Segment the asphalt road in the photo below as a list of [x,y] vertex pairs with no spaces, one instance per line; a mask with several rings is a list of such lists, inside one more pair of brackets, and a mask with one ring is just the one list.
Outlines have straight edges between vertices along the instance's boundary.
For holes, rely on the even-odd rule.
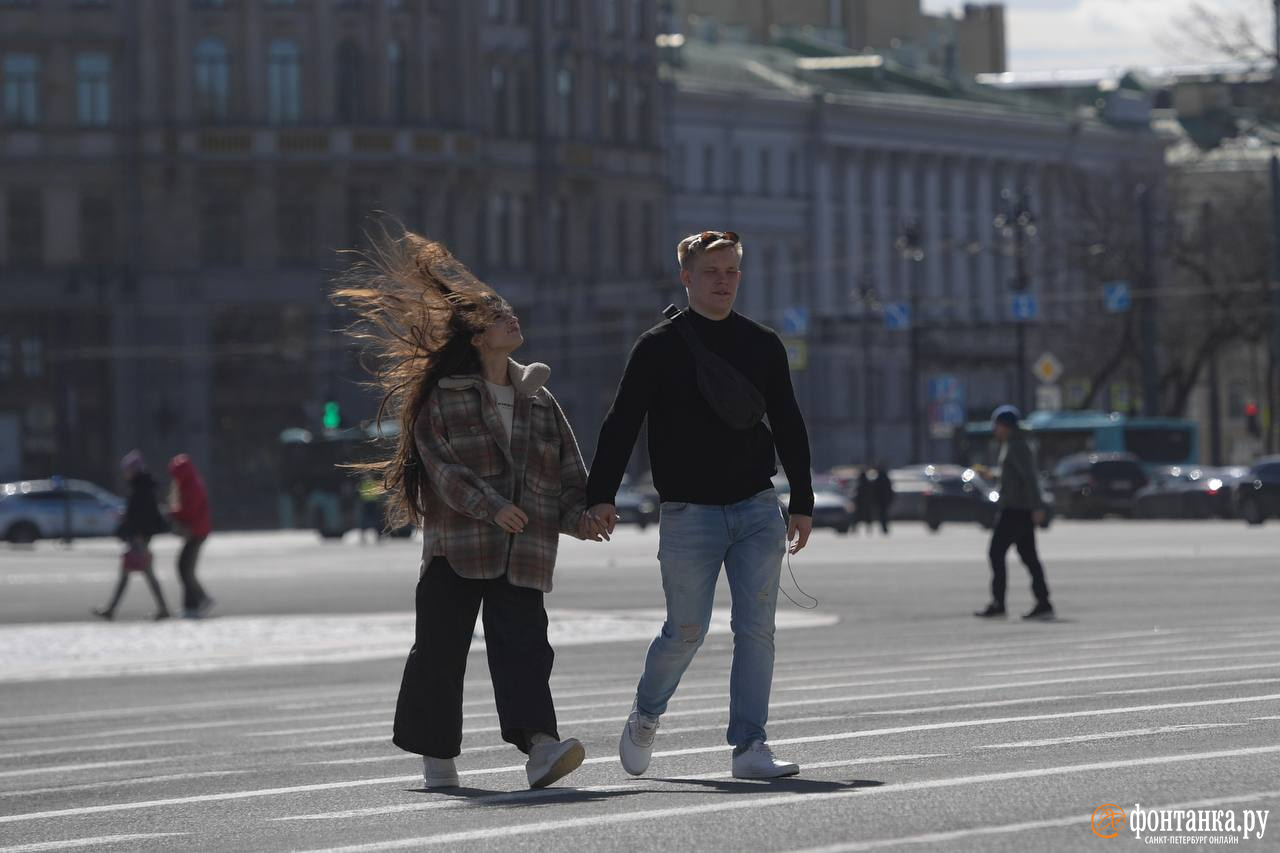
[[[413,542],[323,544],[307,534],[227,535],[210,540],[201,574],[218,603],[215,619],[151,623],[148,596],[137,581],[116,623],[90,622],[87,611],[109,593],[118,547],[107,541],[0,551],[0,852],[62,849],[151,850],[865,850],[885,848],[990,851],[1138,849],[1157,842],[1132,832],[1134,806],[1269,812],[1270,827],[1231,835],[1238,849],[1277,849],[1280,843],[1280,525],[1115,522],[1057,524],[1040,542],[1059,618],[1055,623],[981,622],[970,615],[986,598],[985,536],[977,529],[951,525],[936,536],[904,524],[885,540],[820,534],[792,564],[801,585],[821,602],[813,612],[782,603],[770,735],[778,754],[803,765],[801,777],[776,783],[731,780],[724,737],[731,638],[721,617],[663,720],[649,775],[631,780],[618,767],[615,748],[648,640],[660,622],[655,532],[625,532],[608,546],[565,541],[555,592],[548,599],[558,660],[553,681],[562,732],[585,742],[589,762],[554,789],[526,791],[522,755],[500,741],[479,638],[468,675],[462,789],[449,794],[422,791],[419,761],[388,743],[396,686],[412,632],[411,599],[418,560]],[[1107,803],[1126,810],[1126,831],[1106,841],[1094,833],[1093,813]],[[176,598],[172,542],[158,541],[157,564],[171,602]],[[1030,607],[1026,577],[1011,554],[1011,609]],[[1219,847],[1227,832],[1170,832]]]

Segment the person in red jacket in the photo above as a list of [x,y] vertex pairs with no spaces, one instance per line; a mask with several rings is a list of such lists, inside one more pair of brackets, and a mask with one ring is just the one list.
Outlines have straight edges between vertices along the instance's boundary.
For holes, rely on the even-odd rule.
[[169,463],[168,470],[172,480],[169,499],[169,514],[174,531],[185,540],[177,558],[177,569],[183,588],[183,617],[188,618],[200,618],[207,614],[215,602],[206,593],[196,577],[196,564],[200,548],[211,531],[211,521],[207,490],[197,469],[187,454],[177,454]]

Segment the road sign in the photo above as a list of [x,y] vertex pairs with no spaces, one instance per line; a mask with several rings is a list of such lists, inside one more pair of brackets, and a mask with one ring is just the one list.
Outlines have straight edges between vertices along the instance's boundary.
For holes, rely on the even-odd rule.
[[1053,384],[1043,384],[1036,389],[1036,409],[1043,411],[1060,411],[1063,407],[1063,395],[1061,386]]
[[795,306],[785,310],[782,319],[783,333],[788,336],[803,337],[808,334],[809,326],[809,311],[803,307]]
[[1062,376],[1063,366],[1059,360],[1050,352],[1044,352],[1032,366],[1032,372],[1044,384],[1054,384]]
[[803,370],[807,368],[808,358],[808,346],[806,340],[798,338],[782,338],[787,355],[790,370]]
[[1124,313],[1130,310],[1132,302],[1129,284],[1125,281],[1114,281],[1104,285],[1103,290],[1105,310],[1110,313]]
[[930,377],[928,385],[929,404],[928,413],[931,435],[936,438],[945,438],[950,436],[954,430],[965,422],[965,391],[963,383],[956,376],[944,374]]
[[884,304],[883,311],[885,327],[890,330],[901,330],[909,328],[911,324],[911,308],[908,303],[896,302]]
[[1026,293],[1015,293],[1010,296],[1010,314],[1016,321],[1030,321],[1038,318],[1038,300],[1034,294]]

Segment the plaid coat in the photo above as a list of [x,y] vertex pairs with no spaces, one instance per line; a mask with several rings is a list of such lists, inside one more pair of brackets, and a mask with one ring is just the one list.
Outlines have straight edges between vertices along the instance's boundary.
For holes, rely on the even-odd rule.
[[[425,497],[424,565],[434,556],[445,556],[461,578],[492,579],[507,574],[511,584],[550,592],[559,533],[578,536],[578,523],[585,508],[586,469],[573,432],[553,395],[544,386],[551,370],[544,364],[524,366],[511,360],[508,373],[515,388],[515,410],[509,450],[503,440],[505,428],[489,390],[479,374],[443,377],[424,403],[415,428],[415,441],[430,488]],[[530,517],[523,534],[509,535],[493,522],[497,512],[513,502]]]

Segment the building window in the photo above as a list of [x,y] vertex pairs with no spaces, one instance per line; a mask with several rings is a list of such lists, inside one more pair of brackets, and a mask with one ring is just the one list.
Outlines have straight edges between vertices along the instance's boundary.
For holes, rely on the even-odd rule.
[[631,18],[631,34],[637,38],[642,38],[648,35],[648,0],[630,0]]
[[631,272],[631,243],[632,237],[630,229],[629,215],[626,202],[622,201],[617,204],[616,217],[616,259],[617,271],[624,276]]
[[286,266],[307,266],[315,264],[317,252],[316,238],[316,202],[305,187],[298,185],[290,187],[283,187],[277,204],[276,217],[277,257],[280,264]]
[[759,166],[759,194],[766,197],[772,194],[772,152],[770,148],[765,148],[760,151]]
[[621,85],[616,77],[609,77],[606,82],[607,120],[607,129],[606,138],[615,141],[622,141],[625,137],[625,110]]
[[407,61],[403,47],[399,41],[392,40],[387,45],[387,73],[391,118],[396,122],[401,123],[406,121],[408,117],[407,78]]
[[651,144],[653,138],[652,117],[652,110],[648,88],[643,84],[638,84],[634,89],[635,117],[636,121],[635,136],[637,142],[643,145]]
[[117,261],[117,244],[115,206],[113,198],[101,196],[83,196],[80,202],[80,224],[81,258],[85,264],[109,264]]
[[363,90],[363,59],[361,49],[352,41],[345,41],[339,47],[337,53],[337,75],[336,86],[337,98],[336,109],[338,121],[346,123],[354,123],[362,119]]
[[199,43],[195,52],[195,93],[196,111],[199,118],[206,120],[225,120],[229,113],[229,59],[228,50],[224,42],[215,38],[206,38]]
[[564,201],[558,197],[551,201],[549,214],[550,224],[550,236],[548,266],[548,272],[559,273],[564,273],[569,271],[568,261],[569,257],[569,231],[567,207]]
[[39,266],[43,261],[44,212],[42,195],[38,189],[15,189],[9,191],[7,209],[9,253],[11,263],[20,266]]
[[708,193],[714,192],[716,183],[714,174],[715,166],[715,150],[713,146],[708,144],[704,146],[703,155],[703,167],[702,182],[704,191]]
[[40,81],[41,65],[39,56],[31,54],[9,54],[4,57],[3,70],[4,116],[6,124],[22,126],[32,126],[38,123],[40,116]]
[[508,109],[508,87],[506,70],[496,65],[491,68],[490,79],[492,118],[492,128],[494,133],[499,136],[506,136],[509,132]]
[[557,74],[557,92],[559,104],[559,122],[562,133],[565,138],[573,138],[576,134],[576,129],[574,94],[574,72],[568,68],[561,68]]
[[731,154],[730,187],[730,192],[735,193],[740,192],[743,182],[743,154],[741,148],[733,147]]
[[291,124],[299,121],[301,112],[300,52],[296,43],[288,39],[276,39],[271,42],[268,51],[268,120],[274,124]]
[[486,258],[490,267],[504,269],[509,266],[512,229],[510,199],[507,195],[499,194],[490,197],[489,222],[486,230],[487,248]]
[[42,338],[31,336],[23,338],[21,346],[23,374],[26,379],[37,379],[41,377],[44,371],[44,348]]
[[368,242],[366,234],[379,207],[377,186],[357,186],[349,189],[347,195],[346,228],[347,246],[365,246]]
[[77,56],[75,62],[77,101],[77,120],[81,126],[103,127],[110,123],[110,57],[103,53],[82,53]]
[[619,0],[599,0],[602,22],[604,31],[611,35],[618,35],[621,31],[622,20],[619,8]]
[[511,222],[510,265],[517,269],[524,269],[528,261],[530,247],[532,243],[531,236],[532,219],[528,214],[530,207],[528,199],[523,196],[515,196],[510,199],[511,209]]
[[202,205],[201,261],[208,266],[236,266],[242,263],[243,243],[243,216],[241,194],[230,189],[219,188],[207,192]]
[[670,162],[671,176],[671,181],[678,191],[683,190],[687,180],[687,150],[685,144],[676,144],[674,148]]
[[801,195],[801,186],[800,165],[798,153],[794,150],[789,150],[787,160],[787,190],[789,195],[793,197]]

